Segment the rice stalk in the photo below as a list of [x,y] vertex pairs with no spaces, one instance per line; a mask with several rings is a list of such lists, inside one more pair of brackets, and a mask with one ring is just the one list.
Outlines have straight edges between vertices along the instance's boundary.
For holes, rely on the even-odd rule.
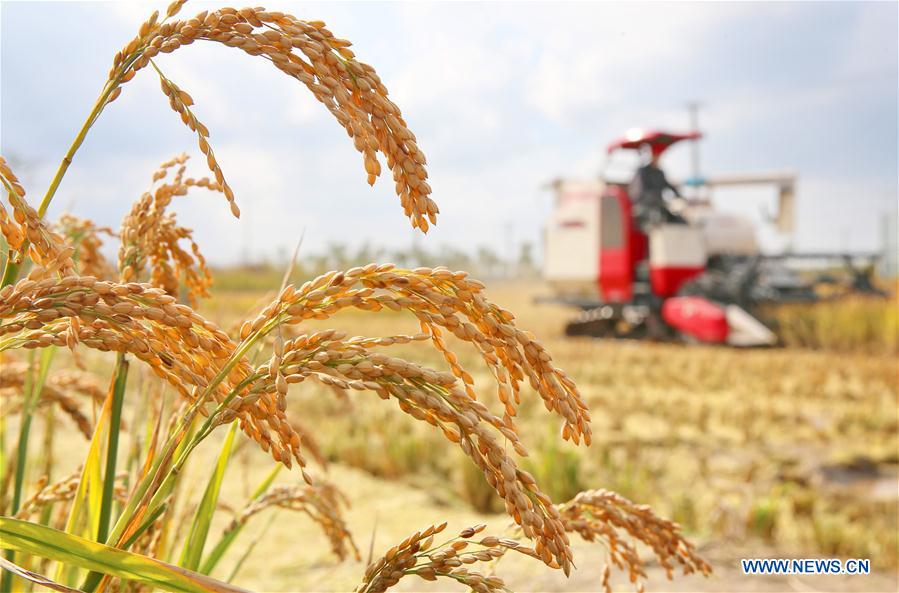
[[110,389],[110,419],[103,484],[97,531],[97,541],[105,541],[107,536],[112,512],[114,480],[118,456],[119,435],[121,430],[121,415],[124,402],[129,366],[123,354],[119,354]]
[[[423,233],[436,221],[437,207],[430,197],[424,154],[373,68],[356,60],[348,41],[335,37],[322,23],[259,8],[223,8],[178,20],[183,1],[175,1],[161,20],[155,12],[116,56],[105,85],[36,210],[27,203],[22,185],[1,157],[0,172],[10,210],[0,203],[0,231],[11,248],[0,290],[0,353],[16,349],[41,350],[41,364],[22,380],[23,414],[29,418],[49,377],[49,361],[56,346],[117,353],[117,365],[79,478],[55,487],[42,484],[28,501],[30,509],[71,497],[65,532],[32,522],[0,517],[4,548],[59,561],[58,585],[68,588],[83,570],[90,571],[81,588],[88,593],[114,586],[131,590],[230,591],[234,588],[161,560],[173,551],[187,523],[180,564],[210,572],[248,519],[270,507],[303,511],[322,527],[337,556],[359,555],[342,517],[340,494],[307,473],[304,449],[316,455],[313,433],[288,416],[290,386],[311,380],[344,392],[365,392],[396,403],[402,412],[435,428],[462,450],[504,502],[521,535],[534,542],[533,549],[511,539],[478,536],[484,526],[470,527],[444,543],[433,543],[446,524],[432,526],[402,541],[369,567],[358,591],[384,591],[406,576],[452,579],[477,591],[505,591],[502,579],[467,568],[514,550],[568,573],[573,565],[568,532],[611,543],[611,562],[629,566],[636,581],[644,575],[632,548],[621,542],[620,530],[650,546],[666,569],[709,570],[671,523],[659,519],[646,509],[601,491],[589,491],[557,507],[517,461],[528,453],[515,422],[527,385],[561,421],[561,437],[576,444],[591,444],[590,414],[574,382],[556,365],[536,336],[517,327],[512,314],[488,300],[482,283],[444,268],[403,269],[375,264],[325,274],[299,286],[284,284],[276,297],[232,336],[195,311],[196,302],[207,294],[212,277],[189,229],[180,226],[167,206],[196,186],[222,193],[236,217],[240,211],[188,93],[163,73],[161,57],[195,41],[215,42],[264,60],[304,85],[332,113],[360,151],[369,184],[381,174],[380,152],[391,170],[406,217]],[[154,68],[172,108],[195,134],[213,179],[186,177],[185,154],[163,163],[121,225],[117,278],[98,257],[100,228],[68,217],[55,229],[42,219],[79,147],[97,118],[137,73],[149,65]],[[121,414],[126,398],[127,354],[143,363],[185,401],[163,430],[162,406],[146,405],[159,416],[129,494],[116,518],[112,516]],[[307,485],[270,489],[270,479],[231,524],[208,557],[202,555],[237,428],[280,464],[298,465]],[[349,337],[335,330],[306,331],[306,320],[325,320],[346,309],[405,312],[419,321],[421,334]],[[232,425],[200,504],[182,497],[184,469],[197,447],[217,428]],[[461,363],[449,337],[475,351],[496,382],[496,398],[477,393],[472,375]],[[440,354],[447,369],[432,369],[388,354],[385,347],[412,342],[430,343]],[[19,439],[13,512],[19,511],[28,445],[27,427]],[[272,356],[260,364],[255,359],[269,346]],[[33,263],[26,278],[19,280],[19,269]],[[14,566],[5,564],[4,591]],[[190,305],[177,302],[184,290]],[[130,545],[152,556],[128,552]]]
[[234,439],[237,429],[237,423],[233,422],[226,436],[216,464],[208,482],[200,503],[196,509],[190,531],[184,542],[181,556],[178,564],[191,570],[197,570],[200,564],[204,548],[228,463],[234,446]]
[[10,511],[13,515],[18,512],[22,498],[25,476],[30,432],[34,411],[40,398],[52,358],[55,349],[47,349],[42,352],[38,360],[34,355],[30,357],[28,373],[23,384],[24,403],[23,408],[23,416],[20,427],[16,457],[13,493]]

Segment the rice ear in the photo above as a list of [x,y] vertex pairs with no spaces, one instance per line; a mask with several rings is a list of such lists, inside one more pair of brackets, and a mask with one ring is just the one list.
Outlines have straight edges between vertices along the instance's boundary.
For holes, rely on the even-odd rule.
[[426,157],[418,147],[416,137],[408,128],[399,108],[387,96],[387,90],[372,67],[356,60],[347,40],[337,38],[319,21],[304,21],[289,14],[257,8],[223,8],[201,13],[190,19],[159,21],[155,15],[141,26],[139,33],[116,56],[109,74],[109,84],[124,85],[140,70],[152,64],[160,75],[162,90],[184,123],[197,133],[199,146],[224,193],[236,217],[239,211],[208,141],[209,131],[195,116],[191,109],[193,99],[162,73],[152,60],[161,54],[171,53],[198,40],[207,40],[238,49],[252,56],[267,59],[277,70],[302,83],[335,118],[353,140],[354,146],[361,154],[368,184],[373,184],[382,171],[377,153],[384,155],[404,211],[414,227],[425,233],[436,220],[439,208],[430,197],[431,189],[427,182]]

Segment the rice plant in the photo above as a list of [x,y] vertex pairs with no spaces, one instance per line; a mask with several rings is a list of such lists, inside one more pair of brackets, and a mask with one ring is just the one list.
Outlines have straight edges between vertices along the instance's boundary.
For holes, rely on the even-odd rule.
[[[213,279],[197,244],[169,209],[175,198],[196,190],[220,192],[236,217],[241,213],[188,92],[165,74],[155,58],[204,39],[268,61],[280,72],[302,83],[332,114],[360,151],[369,184],[381,174],[380,152],[393,176],[402,208],[414,227],[425,233],[439,214],[427,181],[426,159],[374,69],[356,59],[348,41],[335,37],[322,23],[256,8],[214,10],[181,20],[182,1],[175,1],[161,17],[155,12],[116,56],[98,98],[36,209],[7,161],[0,157],[0,174],[8,202],[0,205],[0,229],[8,246],[0,298],[0,390],[4,404],[0,517],[2,592],[43,586],[60,591],[237,591],[242,589],[211,576],[248,522],[270,507],[293,510],[316,522],[337,559],[360,556],[345,516],[346,497],[312,466],[323,464],[314,433],[303,422],[302,405],[290,405],[304,382],[325,385],[343,398],[376,396],[430,427],[460,450],[500,498],[513,523],[509,536],[481,534],[482,526],[467,528],[445,542],[434,543],[447,524],[432,525],[396,544],[360,575],[359,591],[385,591],[405,577],[454,580],[478,591],[506,591],[502,578],[470,567],[515,551],[568,574],[574,566],[569,534],[605,543],[608,566],[621,569],[640,587],[644,561],[618,531],[646,544],[667,570],[678,564],[686,573],[711,571],[673,524],[614,494],[592,490],[560,504],[548,497],[519,460],[528,453],[515,419],[523,397],[537,397],[560,421],[562,438],[588,447],[591,442],[590,414],[576,386],[534,335],[517,327],[512,314],[487,299],[481,282],[444,268],[401,269],[386,263],[329,272],[299,286],[285,283],[274,299],[232,332],[220,327],[196,311],[196,304],[208,295]],[[186,155],[162,163],[116,232],[68,215],[54,225],[43,218],[78,150],[98,117],[141,71],[157,76],[171,107],[194,133],[212,177],[189,177]],[[222,508],[221,491],[235,448],[250,442],[273,457],[273,469],[218,536],[211,525]],[[419,321],[420,333],[369,337],[303,327],[310,320],[327,320],[348,308],[368,312],[401,311]],[[52,456],[52,437],[60,431],[79,431],[90,444],[79,467],[62,467]],[[392,345],[430,344],[446,365],[438,370],[389,355]],[[480,393],[456,351],[460,345],[472,349],[491,375],[496,395]],[[205,484],[187,483],[187,470],[200,446],[221,443]],[[303,479],[290,486],[273,486],[280,467],[294,468]],[[120,241],[118,262],[105,261],[98,246],[110,239]],[[70,425],[56,419],[56,410],[68,416]]]

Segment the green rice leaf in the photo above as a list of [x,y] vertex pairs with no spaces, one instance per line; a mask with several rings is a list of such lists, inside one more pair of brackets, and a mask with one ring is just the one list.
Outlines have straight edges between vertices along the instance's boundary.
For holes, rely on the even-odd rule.
[[226,436],[215,468],[210,478],[202,499],[194,514],[194,519],[189,533],[184,544],[178,565],[195,571],[199,566],[211,523],[214,516],[223,479],[232,451],[238,424],[236,420],[231,423],[230,428]]
[[22,553],[31,554],[131,581],[141,582],[162,590],[180,593],[247,593],[245,590],[180,567],[174,566],[149,557],[111,547],[31,522],[0,516],[0,547]]
[[127,381],[129,364],[124,354],[120,353],[117,357],[117,362],[111,392],[111,406],[108,443],[106,450],[106,458],[104,478],[102,488],[100,506],[98,511],[97,536],[97,541],[106,541],[114,502],[113,498],[118,452],[119,436],[121,428],[121,415]]
[[[237,536],[242,530],[245,525],[239,524],[224,533],[213,549],[205,559],[199,571],[204,574],[210,574],[233,543]],[[285,466],[276,463],[272,470],[252,494],[251,500],[255,500],[264,494],[271,485],[279,472]]]
[[[102,482],[101,471],[102,447],[111,410],[111,401],[108,397],[100,412],[82,470],[78,487],[70,508],[65,528],[67,533],[82,533],[84,507],[87,507],[87,522],[89,527],[86,531],[89,537],[95,538],[102,498]],[[56,582],[62,580],[67,567],[60,562],[55,577]],[[72,582],[77,576],[70,565],[67,582]]]

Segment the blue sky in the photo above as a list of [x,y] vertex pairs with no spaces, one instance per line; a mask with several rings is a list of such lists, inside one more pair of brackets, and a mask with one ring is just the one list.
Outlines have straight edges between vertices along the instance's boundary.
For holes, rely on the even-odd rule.
[[[769,249],[791,242],[799,249],[877,249],[880,245],[884,216],[897,214],[897,114],[899,79],[896,3],[272,3],[266,6],[325,21],[337,35],[352,40],[358,57],[376,67],[428,157],[434,197],[443,211],[438,226],[421,243],[469,249],[484,243],[502,252],[508,239],[538,242],[551,199],[543,184],[556,177],[593,177],[601,170],[606,142],[635,126],[686,128],[686,102],[701,101],[702,157],[705,174],[791,168],[798,172],[799,225],[794,238],[764,233]],[[195,97],[195,111],[212,132],[211,141],[244,214],[239,222],[231,218],[222,199],[199,193],[177,203],[178,216],[195,231],[209,258],[218,263],[269,256],[291,248],[305,227],[307,249],[317,250],[332,242],[402,246],[414,240],[387,177],[370,189],[359,157],[338,125],[301,85],[273,70],[267,63],[219,45],[195,44],[157,61],[167,75]],[[115,52],[159,3],[3,2],[0,6],[0,150],[22,163],[21,175],[33,199],[42,192],[103,83]],[[63,184],[50,216],[68,210],[115,227],[145,187],[156,164],[183,150],[197,156],[195,139],[169,109],[153,73],[146,70],[133,80],[95,126]],[[771,189],[734,190],[715,196],[721,207],[757,217],[760,207],[774,203]],[[663,161],[672,178],[687,176],[689,149],[676,147]],[[191,1],[184,15],[223,4]],[[192,172],[204,175],[203,161],[197,158]]]

